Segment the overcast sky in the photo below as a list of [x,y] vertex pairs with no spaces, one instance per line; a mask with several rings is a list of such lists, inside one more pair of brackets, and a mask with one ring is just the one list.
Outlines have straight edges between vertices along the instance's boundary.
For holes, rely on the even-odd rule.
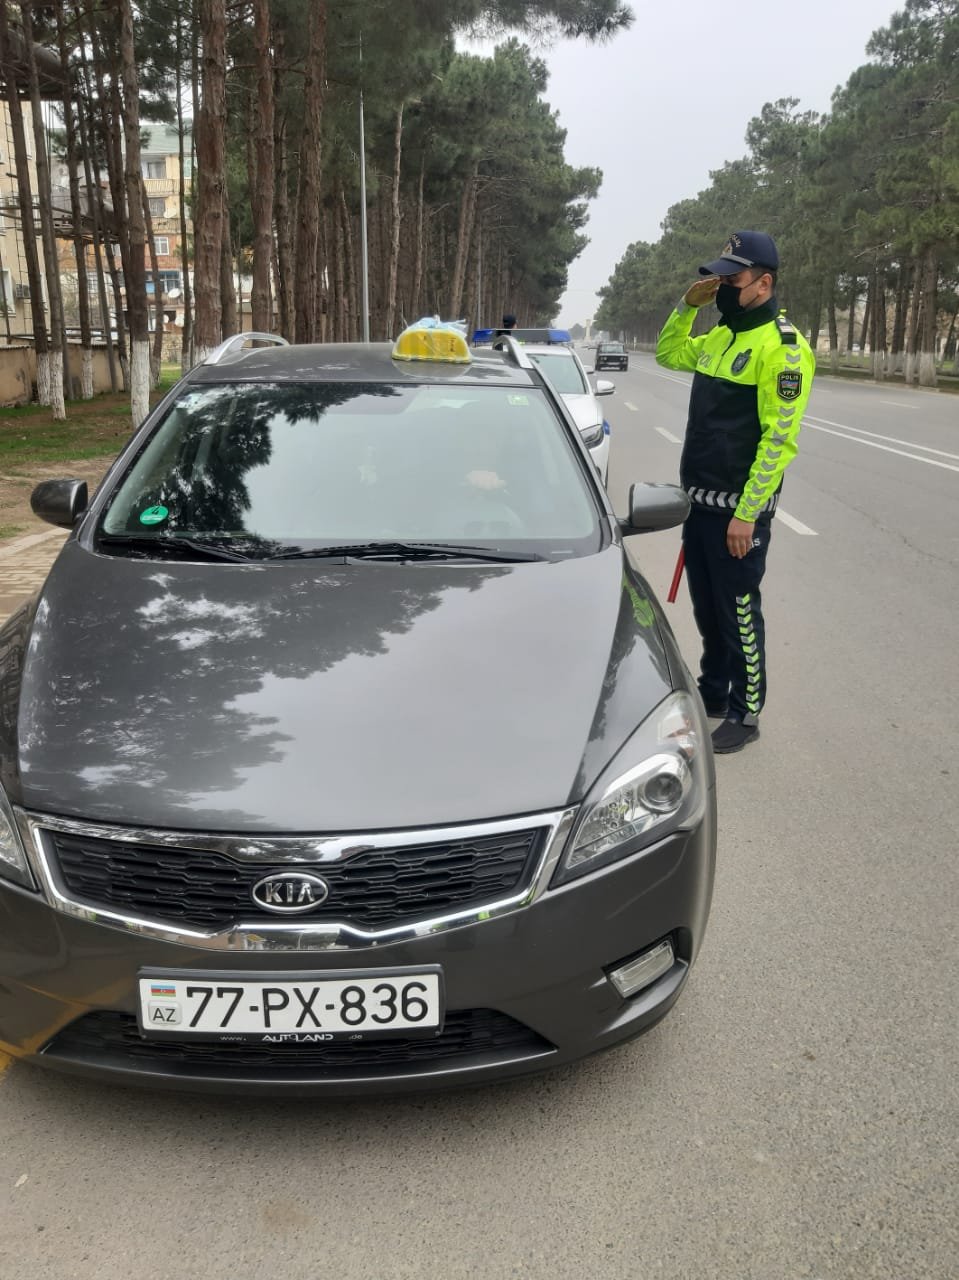
[[[605,283],[630,242],[637,240],[657,241],[668,206],[707,187],[710,171],[746,153],[745,128],[766,102],[785,97],[799,97],[802,109],[828,111],[832,93],[865,58],[868,37],[904,5],[884,0],[809,0],[789,6],[780,0],[739,0],[734,4],[718,4],[713,0],[629,0],[637,18],[632,28],[601,47],[567,41],[538,52],[551,69],[547,97],[567,132],[566,158],[574,166],[597,166],[603,171],[603,182],[586,230],[591,242],[572,266],[558,321],[566,326],[586,320],[598,304],[595,291]],[[717,252],[734,228],[717,227]]]

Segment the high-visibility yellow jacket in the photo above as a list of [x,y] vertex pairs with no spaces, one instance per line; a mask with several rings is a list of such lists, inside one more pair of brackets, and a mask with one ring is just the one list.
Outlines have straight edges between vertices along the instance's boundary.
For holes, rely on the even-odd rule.
[[773,517],[785,469],[796,455],[799,430],[815,372],[815,357],[805,338],[777,310],[774,298],[767,304],[717,325],[706,334],[692,339],[690,332],[697,310],[683,302],[672,312],[657,340],[656,361],[667,368],[694,371],[685,441],[680,466],[681,483],[696,506],[736,515],[746,522]]

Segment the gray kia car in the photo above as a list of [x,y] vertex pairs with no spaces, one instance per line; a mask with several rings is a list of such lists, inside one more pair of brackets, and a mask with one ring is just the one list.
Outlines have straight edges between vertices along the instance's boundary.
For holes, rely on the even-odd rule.
[[34,510],[71,532],[44,586],[0,630],[0,1049],[39,1064],[122,1083],[190,1089],[342,1094],[474,1084],[549,1068],[625,1040],[653,1027],[679,997],[702,940],[710,904],[716,841],[714,772],[702,706],[658,602],[626,549],[630,535],[678,525],[688,502],[675,487],[635,484],[625,518],[617,519],[568,408],[516,343],[483,354],[418,334],[406,344],[297,346],[232,339],[180,382],[133,437],[90,502],[82,482],[48,481],[34,491]]

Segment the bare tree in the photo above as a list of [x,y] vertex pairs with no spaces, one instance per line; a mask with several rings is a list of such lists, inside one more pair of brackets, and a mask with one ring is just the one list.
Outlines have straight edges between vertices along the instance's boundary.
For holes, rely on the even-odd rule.
[[64,420],[66,416],[64,397],[65,359],[65,336],[62,321],[62,299],[56,237],[53,219],[51,181],[42,110],[38,72],[33,39],[29,0],[21,0],[24,54],[27,70],[32,113],[37,181],[38,209],[43,247],[44,269],[50,313],[50,350],[49,354],[50,404],[54,420]]
[[86,254],[86,240],[83,230],[83,210],[80,197],[79,162],[77,139],[77,124],[74,107],[76,85],[71,74],[63,5],[59,2],[56,8],[56,19],[58,50],[64,75],[63,110],[74,247],[76,261],[81,354],[81,395],[84,400],[92,399],[94,392],[92,342],[89,291]]
[[0,3],[0,58],[10,114],[16,166],[22,241],[26,260],[30,293],[34,347],[37,364],[37,396],[40,404],[50,404],[51,391],[49,336],[46,323],[42,285],[42,279],[24,123],[18,84],[19,69],[16,64],[11,46],[8,12],[6,3]]
[[197,164],[196,172],[195,261],[195,354],[197,362],[202,361],[222,339],[222,310],[220,280],[225,180],[226,96],[226,17],[224,0],[198,0],[201,52],[201,99],[195,130]]
[[143,209],[139,114],[139,88],[134,39],[133,15],[130,0],[116,0],[119,20],[119,45],[123,108],[123,127],[125,147],[124,172],[129,240],[129,264],[125,275],[127,307],[131,339],[131,409],[134,430],[140,425],[149,412],[150,370],[149,324],[146,291],[146,227]]
[[274,103],[273,96],[274,74],[270,45],[270,21],[269,0],[253,0],[256,88],[253,111],[255,143],[254,169],[251,178],[253,224],[252,327],[254,331],[269,332],[272,328],[271,270],[273,251],[274,144]]
[[297,342],[314,342],[317,336],[319,223],[320,213],[322,125],[326,52],[327,0],[311,0],[309,12],[309,31],[304,88],[304,127],[300,154],[297,208],[294,291],[295,335]]

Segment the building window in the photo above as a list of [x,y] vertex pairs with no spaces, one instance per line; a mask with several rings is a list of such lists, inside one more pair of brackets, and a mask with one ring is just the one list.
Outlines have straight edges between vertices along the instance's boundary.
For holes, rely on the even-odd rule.
[[[162,295],[169,295],[172,290],[179,290],[181,285],[181,272],[177,270],[158,270],[161,291]],[[152,271],[147,274],[146,287],[146,292],[151,297],[155,295],[154,278]]]
[[150,198],[148,202],[151,215],[161,217],[165,215],[166,203],[165,198]]
[[166,177],[166,167],[165,160],[149,160],[145,162],[146,177],[150,179],[162,179]]
[[15,316],[14,288],[11,273],[8,269],[2,269],[2,303],[8,316]]
[[157,256],[169,256],[170,250],[169,236],[155,236],[155,245]]

